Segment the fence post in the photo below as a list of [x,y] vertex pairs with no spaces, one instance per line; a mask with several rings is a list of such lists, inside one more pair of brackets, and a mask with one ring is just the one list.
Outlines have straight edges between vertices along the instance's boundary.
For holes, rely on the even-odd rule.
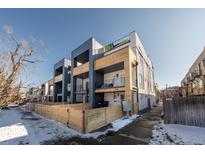
[[86,133],[86,111],[84,110],[82,111],[83,115],[83,133]]
[[105,122],[107,126],[107,110],[106,112],[107,108],[105,108]]
[[69,122],[70,114],[69,116],[70,111],[69,113],[69,107],[67,110],[68,116],[67,120],[68,118],[67,123],[68,128],[69,126]]
[[167,117],[166,106],[166,102],[163,102],[163,115],[165,125],[167,122]]

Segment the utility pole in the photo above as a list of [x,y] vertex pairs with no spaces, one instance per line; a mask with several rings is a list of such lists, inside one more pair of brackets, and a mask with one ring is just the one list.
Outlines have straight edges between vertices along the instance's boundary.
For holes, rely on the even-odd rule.
[[165,100],[167,97],[168,92],[167,94],[167,88],[168,86],[166,82],[165,96]]

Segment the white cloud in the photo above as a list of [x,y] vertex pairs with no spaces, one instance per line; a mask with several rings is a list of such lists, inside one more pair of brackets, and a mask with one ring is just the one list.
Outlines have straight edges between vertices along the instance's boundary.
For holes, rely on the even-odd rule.
[[13,34],[13,28],[11,26],[7,25],[3,25],[3,28],[6,34],[9,35]]

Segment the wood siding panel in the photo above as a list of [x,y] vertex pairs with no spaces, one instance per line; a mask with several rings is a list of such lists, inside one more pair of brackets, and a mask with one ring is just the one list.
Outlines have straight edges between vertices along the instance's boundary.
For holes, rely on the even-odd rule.
[[73,74],[74,76],[85,73],[89,71],[89,62],[85,63],[79,66],[74,68],[73,70]]
[[120,50],[105,56],[104,57],[99,59],[95,61],[94,66],[94,70],[98,70],[112,65],[125,61],[127,58],[128,60],[128,57],[129,47],[126,47]]
[[54,82],[57,82],[62,81],[63,77],[63,75],[61,74],[59,75],[54,78]]

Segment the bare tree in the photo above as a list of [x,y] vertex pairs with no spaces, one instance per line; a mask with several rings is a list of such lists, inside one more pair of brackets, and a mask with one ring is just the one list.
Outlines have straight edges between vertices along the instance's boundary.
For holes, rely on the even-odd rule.
[[25,93],[25,90],[23,90],[24,85],[25,86],[23,81],[21,81],[20,75],[24,70],[25,72],[25,66],[29,63],[35,63],[40,61],[34,57],[32,54],[40,49],[43,49],[43,46],[42,41],[38,41],[35,39],[33,37],[27,40],[23,39],[17,39],[14,35],[12,27],[11,27],[7,25],[3,25],[4,33],[0,39],[0,92],[0,108],[4,108],[5,107],[10,103],[23,101]]

